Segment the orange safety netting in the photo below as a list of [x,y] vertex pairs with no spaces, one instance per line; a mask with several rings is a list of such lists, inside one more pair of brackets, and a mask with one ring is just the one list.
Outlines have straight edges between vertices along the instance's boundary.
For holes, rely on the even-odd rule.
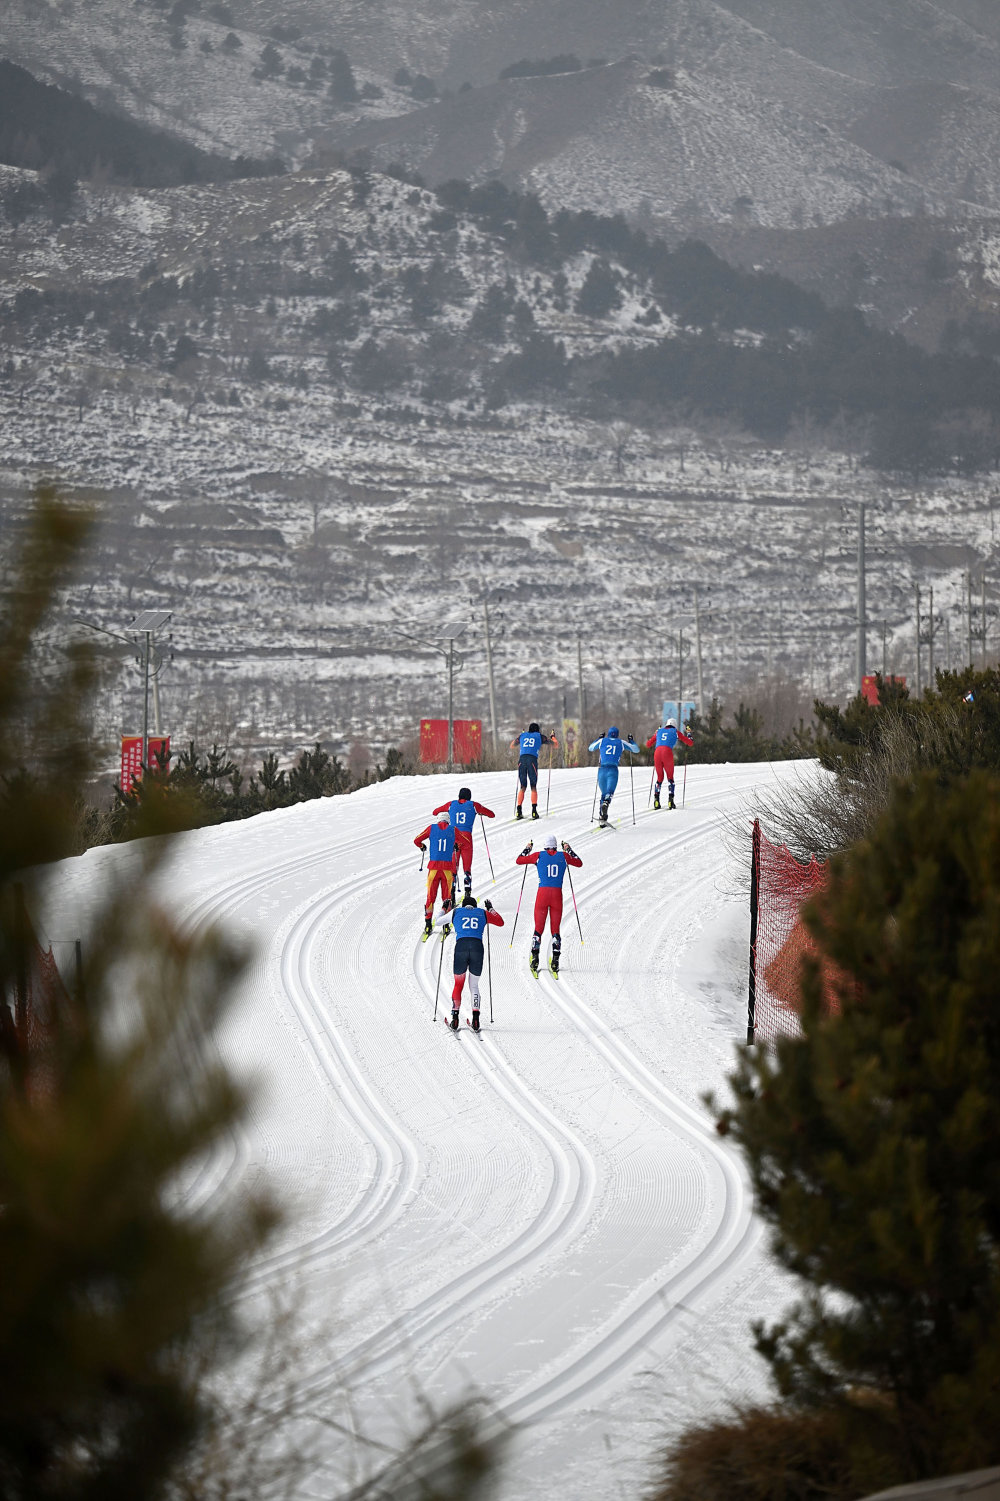
[[15,987],[12,1026],[17,1048],[25,1066],[25,1077],[29,1096],[37,1100],[50,1098],[55,1086],[55,1067],[54,1052],[60,1028],[71,1009],[70,999],[50,946],[43,950],[22,905],[19,916],[25,955],[24,970]]
[[801,908],[810,897],[826,888],[827,867],[814,856],[806,863],[799,861],[789,850],[768,840],[755,820],[753,847],[754,870],[752,886],[750,1011],[747,1041],[770,1041],[781,1035],[798,1035],[802,968],[805,959],[819,959],[825,1003],[831,1012],[839,1009],[837,990],[838,973],[828,960],[821,959],[814,941],[802,919]]

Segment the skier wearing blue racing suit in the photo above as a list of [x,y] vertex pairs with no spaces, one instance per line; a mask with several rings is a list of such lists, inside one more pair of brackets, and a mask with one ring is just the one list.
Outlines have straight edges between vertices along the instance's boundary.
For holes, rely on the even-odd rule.
[[538,798],[537,785],[539,752],[544,745],[559,746],[554,731],[548,737],[542,733],[538,723],[533,721],[527,731],[520,733],[510,744],[511,749],[519,749],[518,771],[519,787],[516,800],[515,818],[520,821],[523,817],[523,802],[526,789],[530,782],[531,794],[531,819],[539,819],[537,803]]
[[599,820],[602,825],[607,825],[609,806],[618,782],[618,767],[625,748],[638,755],[640,749],[631,735],[622,738],[617,727],[611,726],[604,737],[599,738],[590,744],[589,751],[600,750],[600,763],[598,771],[598,786],[601,796]]

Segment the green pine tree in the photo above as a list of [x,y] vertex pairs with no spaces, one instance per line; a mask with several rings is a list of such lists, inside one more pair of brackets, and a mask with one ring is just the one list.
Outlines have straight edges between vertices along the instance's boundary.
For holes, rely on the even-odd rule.
[[[176,1183],[241,1116],[242,1097],[205,1049],[191,1047],[190,1038],[210,1033],[241,966],[240,955],[220,938],[185,935],[149,902],[149,888],[165,843],[146,839],[140,868],[90,893],[86,924],[57,909],[51,921],[78,921],[83,963],[45,1017],[27,1009],[24,978],[32,972],[36,944],[24,914],[43,907],[50,861],[74,850],[77,801],[89,770],[83,710],[92,674],[83,656],[59,671],[31,646],[86,534],[85,522],[43,493],[15,583],[3,602],[0,640],[0,1215],[0,1494],[12,1501],[136,1501],[159,1494],[212,1411],[202,1352],[237,1350],[242,1332],[222,1296],[274,1218],[265,1201],[250,1201],[223,1214],[187,1212],[176,1200]],[[145,833],[168,833],[175,824],[175,805],[162,795],[142,804]]]
[[720,1129],[733,1135],[748,1160],[758,1200],[780,1261],[803,1282],[803,1298],[777,1326],[756,1328],[758,1347],[769,1362],[782,1397],[794,1409],[834,1413],[853,1467],[857,1495],[882,1484],[973,1469],[1000,1461],[1000,1096],[1000,1025],[996,977],[1000,970],[1000,780],[978,771],[942,792],[932,772],[899,789],[869,838],[833,862],[828,892],[806,915],[819,949],[843,972],[841,1015],[825,1016],[816,968],[804,977],[803,1036],[779,1042],[776,1053],[747,1051],[732,1078],[736,1103],[720,1116]]

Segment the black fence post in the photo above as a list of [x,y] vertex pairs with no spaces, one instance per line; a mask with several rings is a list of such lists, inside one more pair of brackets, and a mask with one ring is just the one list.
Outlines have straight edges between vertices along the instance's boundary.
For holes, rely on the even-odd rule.
[[748,1002],[747,1046],[755,1045],[756,1017],[757,942],[759,891],[760,828],[759,820],[755,819],[753,824],[750,908],[749,981]]

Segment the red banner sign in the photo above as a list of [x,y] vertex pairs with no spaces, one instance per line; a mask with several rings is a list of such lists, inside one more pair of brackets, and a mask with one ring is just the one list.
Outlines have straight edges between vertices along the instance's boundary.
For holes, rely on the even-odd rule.
[[[479,761],[481,754],[482,728],[481,720],[454,719],[453,724],[453,760],[463,766]],[[448,719],[426,719],[421,721],[420,732],[421,762],[433,764],[445,764],[448,759]]]
[[[861,691],[863,697],[871,706],[879,706],[879,699],[876,675],[863,675]],[[890,676],[884,679],[885,684],[896,684],[905,688],[907,680],[905,676]]]
[[147,743],[147,757],[148,765],[151,770],[159,770],[161,766],[164,771],[168,768],[170,753],[170,735],[165,736],[149,736]]
[[131,792],[134,784],[141,779],[142,769],[142,736],[123,736],[121,740],[121,761],[120,784],[123,794]]
[[[123,792],[128,793],[132,791],[135,784],[141,780],[143,768],[142,763],[142,736],[137,736],[121,737],[121,760],[120,783]],[[161,763],[165,769],[169,763],[170,747],[170,736],[149,736],[147,743],[147,753],[150,766],[156,770]]]

